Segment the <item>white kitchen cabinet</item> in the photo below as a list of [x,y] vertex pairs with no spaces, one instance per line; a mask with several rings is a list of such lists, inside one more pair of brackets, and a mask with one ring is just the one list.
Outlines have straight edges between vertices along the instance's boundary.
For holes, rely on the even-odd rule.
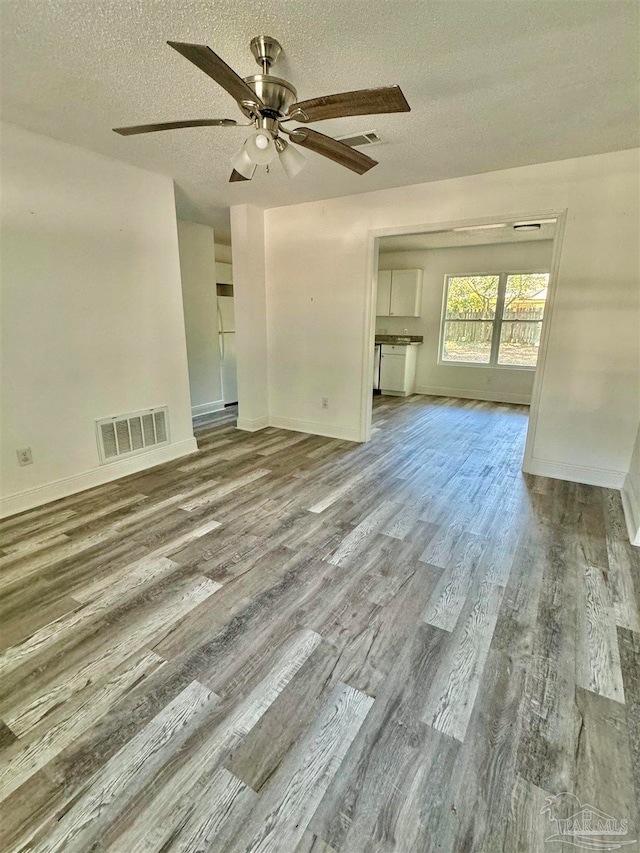
[[416,317],[420,316],[422,295],[422,283],[423,271],[418,269],[410,270],[393,270],[391,284],[390,316],[411,316]]
[[397,270],[379,271],[378,276],[377,301],[376,316],[397,316],[416,317],[420,316],[422,295],[423,270],[419,269]]
[[389,316],[391,293],[391,271],[379,271],[377,282],[377,303],[376,316]]
[[417,345],[382,345],[381,351],[380,386],[382,394],[401,396],[407,396],[414,393],[417,353]]

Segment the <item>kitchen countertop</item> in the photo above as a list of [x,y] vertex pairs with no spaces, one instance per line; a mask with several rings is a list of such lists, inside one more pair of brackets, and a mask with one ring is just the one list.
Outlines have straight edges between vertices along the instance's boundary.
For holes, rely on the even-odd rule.
[[423,336],[415,335],[389,335],[375,334],[375,344],[401,345],[402,346],[414,345],[423,343]]

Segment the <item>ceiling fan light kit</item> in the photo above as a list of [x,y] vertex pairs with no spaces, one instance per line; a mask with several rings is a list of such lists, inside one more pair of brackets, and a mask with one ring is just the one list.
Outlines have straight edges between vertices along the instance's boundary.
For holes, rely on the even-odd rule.
[[[287,81],[268,73],[282,51],[280,43],[271,36],[257,36],[250,41],[250,48],[263,73],[242,78],[207,46],[169,41],[169,45],[209,76],[230,94],[255,130],[231,159],[234,169],[229,180],[233,182],[253,179],[257,165],[267,165],[278,156],[288,177],[295,177],[305,165],[306,157],[279,135],[285,133],[290,141],[321,155],[359,174],[363,174],[376,165],[377,161],[337,140],[306,127],[286,128],[283,123],[294,121],[305,123],[348,116],[402,112],[408,112],[410,108],[399,86],[392,86],[334,94],[298,102],[296,89]],[[227,127],[239,125],[234,119],[200,119],[113,129],[122,136],[190,127],[215,126]]]
[[257,165],[268,165],[277,155],[273,136],[269,131],[260,129],[256,131],[247,138],[244,144],[244,148],[250,160]]
[[244,143],[243,146],[235,153],[231,159],[231,162],[235,172],[239,173],[244,179],[251,180],[255,173],[257,166],[250,158],[247,152]]
[[278,137],[275,141],[275,145],[279,155],[280,162],[286,174],[289,178],[293,178],[303,169],[307,162],[306,158],[298,149]]

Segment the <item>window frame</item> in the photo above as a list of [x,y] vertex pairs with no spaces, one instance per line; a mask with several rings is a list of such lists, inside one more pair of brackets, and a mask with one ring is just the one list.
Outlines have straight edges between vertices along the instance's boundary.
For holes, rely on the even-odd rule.
[[[509,276],[516,275],[529,275],[537,274],[548,275],[547,288],[550,282],[550,269],[539,269],[511,270],[506,271],[447,273],[444,277],[444,282],[437,364],[439,366],[454,367],[458,366],[488,369],[533,371],[537,370],[537,365],[523,365],[499,364],[498,359],[502,327],[504,322],[539,323],[544,323],[544,317],[540,320],[504,320],[503,316],[507,282]],[[492,323],[492,332],[489,362],[471,362],[447,360],[443,358],[447,317],[447,305],[450,280],[465,277],[498,277],[498,288],[495,313],[493,320],[471,320],[466,322]]]

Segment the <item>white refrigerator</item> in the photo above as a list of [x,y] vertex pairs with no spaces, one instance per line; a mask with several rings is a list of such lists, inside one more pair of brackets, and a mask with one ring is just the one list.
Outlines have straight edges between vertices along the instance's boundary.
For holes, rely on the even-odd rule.
[[218,321],[220,356],[222,380],[223,399],[225,405],[236,403],[238,399],[237,388],[236,363],[235,332],[234,299],[230,296],[218,296],[217,300],[218,310]]

